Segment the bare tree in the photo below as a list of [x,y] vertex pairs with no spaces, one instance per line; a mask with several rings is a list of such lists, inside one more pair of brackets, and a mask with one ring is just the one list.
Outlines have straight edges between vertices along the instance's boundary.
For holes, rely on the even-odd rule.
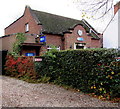
[[[73,0],[73,2],[77,7],[78,8],[83,12],[83,16],[85,16],[86,13],[90,15],[95,19],[99,19],[104,17],[105,16],[112,10],[114,5],[114,1],[118,1],[116,0]],[[82,10],[81,8],[82,6]]]

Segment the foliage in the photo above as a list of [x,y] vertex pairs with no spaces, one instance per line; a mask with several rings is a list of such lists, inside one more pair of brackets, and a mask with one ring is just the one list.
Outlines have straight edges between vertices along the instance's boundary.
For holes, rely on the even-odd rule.
[[48,77],[45,75],[46,76],[41,76],[38,80],[37,78],[37,82],[48,83],[49,83],[50,77]]
[[27,76],[31,77],[32,78],[36,78],[36,73],[34,69],[34,66],[33,57],[26,57],[24,56],[20,57],[16,57],[12,55],[7,55],[6,60],[7,60],[5,64],[5,68],[6,72],[5,75],[16,77],[20,78],[21,77],[26,75]]
[[99,73],[94,73],[97,75],[95,80],[94,84],[91,85],[90,89],[94,91],[93,92],[97,95],[100,95],[101,99],[103,97],[109,98],[108,99],[116,97],[120,97],[120,79],[119,79],[120,77],[120,62],[116,62],[119,63],[119,64],[116,64],[116,65],[112,63],[109,65],[102,64],[98,64],[98,68],[94,71]]
[[42,62],[33,62],[33,57],[29,57],[21,56],[23,57],[18,57],[11,55],[7,55],[7,60],[5,65],[6,75],[8,75],[20,78],[20,79],[25,80],[29,82],[53,82],[53,83],[65,86],[74,88],[80,91],[87,93],[91,93],[99,96],[100,99],[106,97],[104,98],[111,99],[115,99],[120,98],[120,61],[115,61],[115,57],[119,56],[114,49],[88,49],[84,50],[70,50],[58,52],[52,52],[52,54],[56,56],[53,58],[52,56],[46,55],[42,57]]
[[56,46],[52,45],[50,45],[51,50],[50,48],[48,52],[47,50],[46,53],[42,56],[48,56],[54,58],[55,58],[55,55],[53,53],[58,51]]
[[86,93],[94,93],[99,96],[99,98],[105,97],[109,99],[112,98],[119,97],[120,93],[120,70],[120,66],[119,62],[116,62],[115,58],[117,55],[115,50],[113,49],[88,49],[84,50],[70,50],[52,53],[54,54],[56,58],[54,58],[46,56],[44,57],[42,62],[38,63],[35,63],[36,69],[36,71],[40,74],[38,75],[49,77],[49,82],[53,82],[62,85],[66,85],[80,90]]
[[25,34],[23,33],[17,33],[16,38],[16,40],[13,45],[13,53],[11,54],[18,55],[19,55],[21,50],[21,43],[23,43],[26,39]]

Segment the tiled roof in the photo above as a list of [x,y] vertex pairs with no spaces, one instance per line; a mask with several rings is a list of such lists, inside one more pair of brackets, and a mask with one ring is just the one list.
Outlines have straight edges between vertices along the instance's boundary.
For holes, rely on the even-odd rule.
[[82,22],[79,20],[77,20],[69,18],[56,15],[44,12],[33,10],[32,9],[33,14],[35,14],[38,19],[40,24],[42,24],[46,32],[51,33],[51,32],[55,34],[62,34],[64,32],[68,31],[69,28],[73,28],[76,24],[80,24]]
[[[83,26],[86,30],[87,31],[91,30],[90,29],[90,27],[93,31],[94,30],[94,31],[96,34],[94,34],[94,33],[92,33],[94,38],[98,38],[97,34],[96,36],[97,33],[98,34],[92,27],[91,27],[89,23],[84,20],[85,21],[81,20],[78,20],[74,19],[61,16],[48,13],[35,10],[32,10],[31,8],[31,12],[38,24],[42,24],[43,28],[44,28],[43,32],[45,32],[55,34],[61,34],[61,35],[65,33],[63,32],[69,32],[69,29],[73,29],[74,27],[75,26],[79,24]],[[86,22],[87,24],[87,25],[85,24]],[[87,26],[88,24],[89,26]]]

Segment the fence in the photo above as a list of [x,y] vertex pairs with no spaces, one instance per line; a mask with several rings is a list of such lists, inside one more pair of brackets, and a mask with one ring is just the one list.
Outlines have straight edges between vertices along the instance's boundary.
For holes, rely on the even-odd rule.
[[0,75],[3,74],[4,76],[5,70],[4,72],[4,67],[6,60],[6,56],[8,51],[7,50],[3,50],[1,51],[0,52],[0,60],[1,58],[0,63]]

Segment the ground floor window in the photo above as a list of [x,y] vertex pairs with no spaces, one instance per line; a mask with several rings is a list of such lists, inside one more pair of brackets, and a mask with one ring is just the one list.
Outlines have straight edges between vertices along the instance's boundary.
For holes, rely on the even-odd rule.
[[[47,51],[48,51],[55,48],[52,48],[54,47],[49,46],[47,47]],[[60,50],[60,45],[59,47],[55,47],[59,52]]]
[[84,43],[74,43],[74,49],[85,49],[87,47],[85,45],[87,44]]

